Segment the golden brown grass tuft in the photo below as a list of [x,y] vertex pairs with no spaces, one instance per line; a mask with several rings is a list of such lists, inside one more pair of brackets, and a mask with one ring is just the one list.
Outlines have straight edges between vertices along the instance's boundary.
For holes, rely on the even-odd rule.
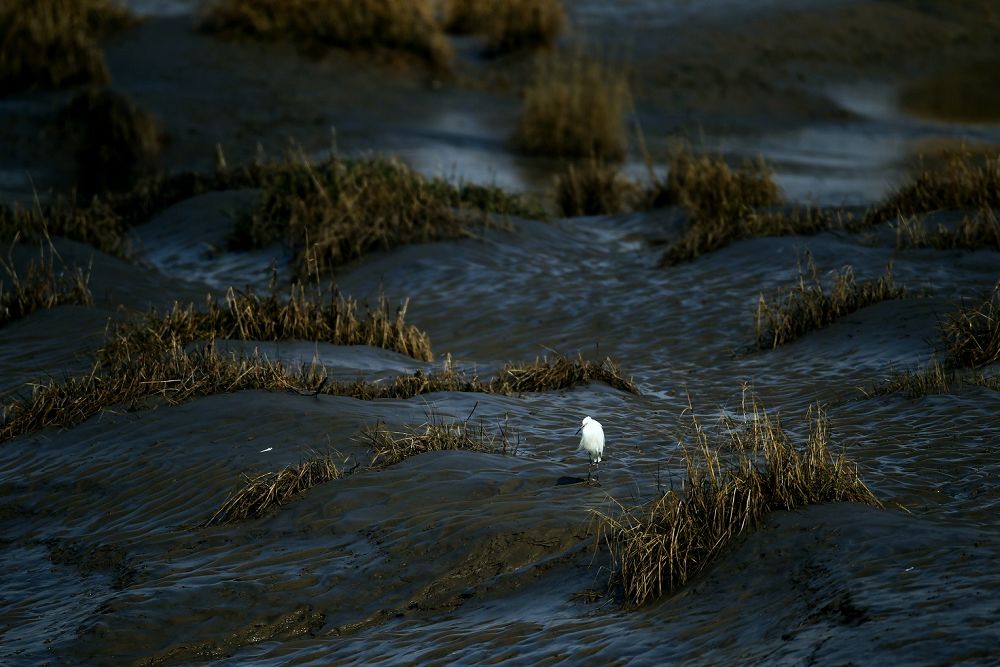
[[565,11],[560,0],[447,0],[444,7],[445,30],[458,34],[479,34],[485,37],[487,54],[500,55],[526,49],[532,49],[552,46],[566,23]]
[[924,169],[914,179],[867,212],[865,221],[871,224],[943,209],[965,210],[969,211],[1000,208],[1000,153],[994,152],[978,159],[967,147],[948,154],[943,168],[934,170]]
[[847,266],[835,276],[831,291],[826,292],[811,256],[804,271],[800,265],[798,284],[769,304],[762,293],[759,298],[755,318],[756,342],[759,349],[772,349],[796,339],[807,333],[827,326],[839,318],[868,306],[887,300],[903,298],[906,290],[894,284],[891,263],[887,268],[885,274],[876,280],[856,282],[852,266]]
[[963,304],[958,310],[943,320],[940,327],[947,355],[946,362],[953,367],[976,368],[1000,362],[1000,281],[994,287],[992,293],[980,302]]
[[79,84],[103,84],[108,82],[109,76],[99,41],[110,34],[130,25],[134,20],[131,14],[120,4],[106,0],[4,0],[0,5],[0,95],[40,88],[50,88]]
[[104,352],[106,356],[116,356],[128,349],[153,350],[205,340],[228,339],[265,341],[302,340],[325,342],[337,345],[369,345],[391,350],[426,362],[434,359],[428,334],[405,322],[408,300],[392,313],[385,297],[380,298],[376,307],[370,308],[362,316],[357,302],[334,291],[328,296],[317,289],[307,289],[302,283],[292,283],[286,298],[273,285],[269,294],[261,296],[250,289],[241,292],[230,288],[221,304],[209,294],[203,308],[175,303],[172,309],[163,313],[152,312],[140,318],[117,325],[112,331]]
[[742,420],[724,418],[713,444],[694,414],[689,431],[690,444],[680,443],[687,464],[683,492],[672,490],[642,507],[626,508],[620,505],[618,513],[596,513],[601,524],[599,539],[610,549],[615,569],[613,575],[622,588],[626,602],[638,606],[678,589],[721,557],[744,533],[758,528],[770,512],[796,509],[815,503],[858,502],[881,508],[882,504],[861,480],[857,467],[842,456],[831,453],[827,419],[821,407],[815,405],[806,415],[810,430],[804,443],[796,445],[777,419],[753,398],[744,402]]
[[[23,277],[17,271],[10,260],[0,262],[6,274],[6,281],[0,276],[0,327],[27,316],[36,311],[66,304],[90,305],[94,302],[88,285],[89,275],[79,267],[65,268],[56,273],[52,254],[43,252],[37,262],[33,260],[29,263]],[[4,283],[9,282],[9,287]]]
[[86,192],[101,192],[109,190],[124,190],[132,187],[139,178],[155,173],[167,136],[154,117],[124,96],[107,89],[90,89],[76,95],[58,117],[62,133],[73,146],[78,169],[77,187]]
[[378,469],[394,465],[412,456],[434,451],[462,450],[504,455],[515,455],[518,447],[517,435],[512,435],[504,422],[499,424],[496,432],[488,432],[483,419],[475,426],[469,420],[449,423],[433,420],[420,426],[397,432],[389,431],[381,424],[366,432],[365,437],[368,441],[372,457],[369,468]]
[[896,225],[896,248],[922,248],[984,250],[1000,251],[1000,220],[992,209],[984,209],[973,215],[967,215],[954,227],[939,225],[935,232],[928,229],[924,220],[917,216],[900,217]]
[[301,275],[320,273],[378,250],[388,250],[401,245],[471,236],[474,223],[490,224],[486,211],[502,214],[529,214],[538,212],[500,189],[474,185],[454,186],[440,179],[426,179],[398,160],[378,158],[348,161],[335,156],[325,162],[314,164],[300,154],[273,170],[263,186],[261,204],[238,225],[232,239],[233,247],[256,247],[283,240],[296,250],[298,267]]
[[175,347],[168,350],[125,348],[116,356],[103,355],[86,375],[62,380],[53,379],[33,385],[31,395],[5,406],[0,424],[0,442],[47,427],[69,427],[80,423],[113,406],[137,409],[149,406],[152,399],[176,405],[202,396],[256,389],[310,393],[327,380],[322,368],[312,366],[290,372],[278,363],[256,356],[247,358],[220,354],[210,345],[193,351]]
[[927,395],[952,393],[968,387],[983,387],[1000,392],[1000,376],[986,376],[979,372],[949,368],[935,359],[930,365],[921,369],[892,371],[885,380],[867,388],[859,388],[863,398],[867,399],[890,394],[901,393],[910,398],[919,398]]
[[491,381],[489,386],[492,393],[511,394],[526,392],[536,392],[566,389],[596,381],[602,382],[616,389],[637,395],[641,393],[631,377],[625,376],[618,365],[609,357],[598,363],[591,362],[578,355],[575,359],[561,355],[556,355],[552,358],[536,359],[533,363],[509,365],[502,368]]
[[297,465],[289,465],[277,472],[269,472],[253,477],[246,476],[243,487],[231,495],[214,515],[207,521],[206,526],[233,523],[261,517],[274,509],[288,502],[314,486],[338,479],[343,476],[330,455],[313,457]]
[[684,145],[670,153],[666,180],[652,186],[646,196],[646,207],[677,206],[684,208],[688,216],[688,225],[682,237],[668,246],[661,259],[661,266],[668,267],[716,250],[738,240],[760,236],[805,233],[813,233],[832,225],[833,213],[811,209],[795,209],[789,212],[772,210],[757,210],[781,204],[781,192],[774,180],[771,168],[761,159],[745,162],[740,169],[732,169],[721,156],[713,155],[697,155]]
[[625,142],[624,115],[630,104],[630,95],[627,80],[621,70],[609,67],[578,54],[574,56],[546,56],[538,60],[533,78],[524,92],[523,109],[513,142],[517,149],[527,154],[618,161],[624,157],[626,146]]
[[310,53],[319,53],[328,48],[337,47],[355,51],[378,52],[391,51],[415,55],[437,68],[448,68],[453,54],[434,15],[433,3],[429,0],[210,0],[203,14],[201,28],[205,31],[274,41],[288,40]]
[[561,215],[568,217],[612,214],[620,212],[625,209],[627,200],[638,191],[638,186],[621,176],[616,166],[594,158],[590,158],[579,162],[567,164],[564,170],[557,175],[555,185],[555,196]]

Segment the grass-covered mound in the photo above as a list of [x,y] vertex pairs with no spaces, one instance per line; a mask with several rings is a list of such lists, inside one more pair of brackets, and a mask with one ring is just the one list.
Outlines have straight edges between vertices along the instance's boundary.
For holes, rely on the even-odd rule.
[[941,324],[941,334],[945,345],[946,361],[952,367],[976,368],[1000,362],[1000,281],[986,298],[978,302],[966,303],[944,319]]
[[491,55],[500,55],[517,51],[553,46],[566,21],[565,11],[560,0],[446,0],[444,7],[444,23],[446,31],[458,34],[481,34],[486,41],[486,52]]
[[60,114],[58,120],[62,135],[72,147],[78,169],[77,186],[81,191],[98,193],[110,190],[127,190],[141,177],[155,174],[167,136],[156,119],[124,96],[105,88],[91,89],[77,94]]
[[517,451],[517,440],[502,423],[495,433],[488,432],[482,419],[477,425],[472,425],[469,421],[448,423],[435,421],[401,431],[390,431],[381,424],[365,433],[372,457],[368,468],[377,469],[394,465],[408,458],[428,452],[462,450],[504,455],[514,455]]
[[920,248],[985,250],[1000,251],[1000,219],[993,209],[985,209],[965,216],[956,225],[948,226],[941,224],[934,230],[928,229],[926,221],[918,216],[905,216],[900,218],[896,224],[896,248]]
[[749,161],[734,169],[720,156],[708,154],[698,155],[685,146],[671,152],[668,161],[666,179],[650,186],[643,203],[645,207],[680,206],[688,215],[688,224],[682,236],[667,246],[659,262],[664,268],[692,260],[703,254],[717,250],[739,240],[761,236],[808,234],[840,226],[842,222],[838,214],[816,209],[794,209],[787,211],[773,209],[783,201],[781,192],[774,180],[772,170],[763,160]]
[[4,406],[0,423],[0,442],[47,427],[70,427],[83,422],[110,407],[118,405],[131,409],[140,409],[157,403],[178,404],[204,396],[248,390],[292,392],[309,396],[319,395],[348,396],[362,400],[405,399],[433,392],[450,391],[510,394],[562,390],[593,381],[602,381],[622,390],[639,392],[610,359],[598,365],[580,358],[537,361],[531,364],[505,366],[489,382],[447,368],[441,372],[397,376],[392,382],[332,382],[326,368],[316,364],[288,367],[256,354],[249,356],[219,353],[211,342],[205,346],[160,345],[156,338],[120,337],[102,351],[89,373],[83,376],[34,384],[31,395]]
[[914,178],[867,212],[865,219],[867,223],[872,224],[943,209],[975,211],[1000,208],[1000,153],[994,152],[978,156],[966,149],[948,155],[943,165],[936,169],[925,168]]
[[154,312],[118,324],[112,329],[104,355],[112,358],[131,349],[139,351],[166,349],[173,345],[186,345],[193,342],[221,339],[262,341],[305,340],[342,345],[368,345],[397,352],[419,360],[430,361],[434,359],[428,334],[405,322],[408,302],[403,303],[393,312],[384,298],[362,315],[358,302],[335,291],[328,295],[299,283],[292,283],[286,296],[273,287],[269,293],[263,296],[248,288],[243,291],[229,289],[222,304],[209,294],[203,307],[176,303],[171,310],[162,313]]
[[953,393],[966,388],[979,387],[1000,391],[1000,375],[987,376],[972,370],[951,368],[934,359],[926,368],[892,371],[885,380],[866,388],[858,388],[864,398],[872,398],[885,395],[901,393],[910,398],[918,398],[928,395]]
[[769,302],[762,293],[759,298],[755,318],[756,344],[759,349],[772,349],[796,339],[812,331],[828,326],[839,318],[868,306],[888,300],[903,298],[906,290],[894,283],[891,264],[882,276],[875,280],[858,282],[850,265],[835,275],[829,292],[825,289],[816,267],[810,255],[806,270],[801,269],[797,284]]
[[277,472],[268,472],[252,477],[246,476],[242,487],[231,495],[208,521],[205,525],[227,524],[262,517],[275,508],[290,501],[314,486],[341,478],[343,474],[330,455],[321,455],[309,459],[299,464],[286,466]]
[[5,275],[0,275],[0,327],[27,316],[36,311],[66,304],[90,305],[93,301],[92,295],[88,285],[89,275],[78,267],[63,267],[57,271],[51,253],[42,252],[38,260],[30,262],[22,277],[10,261],[0,261]]
[[713,442],[695,416],[682,448],[687,467],[681,490],[672,489],[647,504],[631,508],[619,506],[619,512],[599,513],[601,541],[610,549],[614,564],[613,581],[620,586],[626,603],[637,606],[677,590],[724,555],[742,535],[761,526],[769,512],[798,509],[810,504],[848,501],[883,506],[861,479],[857,467],[841,455],[832,454],[827,420],[821,408],[812,408],[806,417],[810,429],[804,441],[797,444],[777,419],[755,400],[750,401],[741,420],[725,419]]
[[434,14],[434,4],[429,0],[210,0],[203,11],[200,27],[208,32],[273,41],[288,40],[310,53],[319,53],[332,47],[368,52],[394,52],[416,56],[437,68],[447,68],[452,58],[451,49]]
[[238,489],[234,491],[208,521],[206,525],[228,524],[262,517],[297,497],[314,486],[336,480],[355,472],[379,470],[399,463],[410,457],[433,451],[461,450],[513,456],[517,451],[517,440],[502,423],[495,433],[488,432],[482,419],[477,426],[468,421],[462,422],[431,421],[420,426],[406,428],[400,431],[391,431],[381,424],[365,431],[362,436],[369,445],[371,460],[367,467],[361,468],[358,464],[347,470],[341,470],[331,454],[316,455],[299,464],[288,465],[277,472],[268,472],[254,476],[246,476]]
[[278,161],[257,163],[221,168],[209,174],[187,173],[144,179],[128,191],[85,198],[76,196],[56,197],[44,206],[27,209],[0,207],[0,240],[42,238],[44,233],[84,242],[112,255],[127,257],[130,251],[125,232],[175,203],[206,192],[242,189],[262,189],[260,205],[239,220],[231,244],[236,248],[253,247],[282,239],[298,251],[298,269],[304,275],[357,258],[369,250],[391,248],[407,243],[468,236],[476,225],[488,222],[487,213],[542,218],[546,213],[538,206],[493,186],[455,185],[440,178],[425,178],[396,159],[375,157],[351,159],[334,156],[316,165],[300,155]]
[[397,159],[375,158],[352,160],[335,157],[318,164],[301,156],[293,157],[272,172],[262,186],[263,192],[259,206],[240,220],[232,239],[233,248],[258,247],[282,240],[296,250],[298,267],[302,273],[322,272],[359,258],[372,251],[387,250],[401,245],[467,237],[476,223],[488,223],[488,217],[469,213],[536,214],[540,212],[496,188],[471,185],[455,186],[441,179],[427,179]]
[[81,84],[103,84],[108,82],[109,74],[99,42],[109,35],[130,25],[134,20],[122,4],[106,0],[4,0],[0,5],[0,96],[27,90]]
[[574,56],[547,56],[538,60],[533,77],[525,91],[522,112],[513,142],[516,148],[525,154],[618,161],[625,155],[625,114],[630,105],[630,95],[627,80],[622,72],[578,54]]

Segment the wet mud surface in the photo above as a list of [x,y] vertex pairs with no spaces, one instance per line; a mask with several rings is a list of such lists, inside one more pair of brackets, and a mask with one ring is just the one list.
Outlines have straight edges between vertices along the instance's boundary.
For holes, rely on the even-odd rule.
[[[899,369],[925,364],[937,352],[937,322],[962,300],[979,296],[1000,278],[1000,255],[986,251],[897,250],[889,226],[865,233],[746,240],[672,269],[656,268],[662,248],[647,241],[675,238],[684,219],[678,210],[563,220],[512,220],[510,229],[372,255],[337,272],[338,288],[358,299],[410,300],[407,320],[428,332],[439,360],[428,365],[381,349],[301,342],[225,344],[291,363],[321,361],[337,379],[380,379],[441,368],[448,352],[459,370],[482,373],[556,351],[617,360],[643,390],[639,397],[594,384],[567,391],[513,396],[449,393],[382,401],[258,391],[204,397],[185,404],[138,411],[115,407],[69,430],[49,429],[0,443],[0,662],[7,664],[625,664],[994,664],[1000,657],[1000,393],[981,388],[915,399],[898,394],[862,401],[860,391]],[[706,119],[706,143],[734,156],[763,154],[777,164],[779,180],[791,198],[869,204],[900,178],[922,141],[1000,140],[998,126],[904,113],[884,101],[898,70],[921,69],[921,58],[892,60],[893,44],[879,46],[850,27],[901,21],[960,62],[983,56],[973,25],[968,50],[931,30],[914,2],[844,2],[693,3],[574,3],[573,24],[580,33],[607,25],[604,38],[632,50],[638,82],[637,111],[651,137]],[[447,172],[536,192],[547,188],[551,165],[511,155],[505,140],[519,109],[515,92],[429,82],[339,54],[312,63],[288,49],[222,42],[191,32],[190,2],[135,2],[154,15],[107,47],[116,87],[160,116],[173,138],[165,160],[171,169],[209,169],[220,141],[234,162],[294,138],[312,151],[326,150],[334,124],[341,150],[397,153],[429,173]],[[609,556],[596,543],[592,510],[646,500],[683,478],[679,420],[690,402],[707,423],[738,410],[746,382],[794,433],[810,403],[827,403],[834,445],[859,465],[863,477],[889,510],[840,503],[777,514],[682,591],[637,610],[624,609],[608,590]],[[34,382],[86,372],[110,319],[246,285],[266,289],[273,260],[283,281],[290,277],[286,247],[237,254],[224,247],[235,213],[255,200],[256,192],[208,194],[179,203],[132,231],[137,260],[128,263],[67,240],[53,241],[64,260],[89,267],[95,306],[61,306],[0,328],[0,391],[24,395]],[[429,453],[320,485],[262,519],[225,526],[203,526],[245,476],[273,470],[335,450],[348,467],[371,460],[361,431],[380,422],[392,428],[472,415],[490,424],[506,420],[520,438],[515,456],[458,451]],[[911,296],[865,309],[774,351],[752,351],[756,299],[792,285],[807,250],[823,273],[851,264],[860,279],[880,276],[888,263]],[[58,94],[0,100],[5,125],[0,190],[29,201],[24,172],[57,185],[72,168],[31,140]],[[863,66],[817,43],[815,57],[788,33],[829,24],[831,38],[871,44],[868,87],[845,82]],[[598,484],[577,483],[588,472],[573,435],[585,414],[601,420],[609,441]],[[777,83],[744,76],[700,90],[682,79],[717,66],[722,42]],[[732,42],[741,11],[764,32],[758,41]],[[24,266],[38,249],[15,246],[11,261]],[[520,65],[473,62],[471,71]]]

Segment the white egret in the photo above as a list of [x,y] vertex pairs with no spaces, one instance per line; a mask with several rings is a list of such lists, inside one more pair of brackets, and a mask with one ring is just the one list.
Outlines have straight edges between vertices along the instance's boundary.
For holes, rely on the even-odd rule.
[[600,462],[602,458],[605,442],[605,435],[601,424],[587,415],[582,421],[582,424],[576,433],[582,433],[580,443],[577,451],[583,450],[588,453],[590,461],[590,467],[588,470],[588,481],[590,480],[594,470]]

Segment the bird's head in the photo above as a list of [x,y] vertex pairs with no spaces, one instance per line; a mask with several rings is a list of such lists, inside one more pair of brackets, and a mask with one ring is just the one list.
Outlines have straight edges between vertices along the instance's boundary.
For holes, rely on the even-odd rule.
[[590,416],[586,416],[582,421],[581,426],[578,430],[577,433],[578,434],[592,421],[593,421],[591,417]]

